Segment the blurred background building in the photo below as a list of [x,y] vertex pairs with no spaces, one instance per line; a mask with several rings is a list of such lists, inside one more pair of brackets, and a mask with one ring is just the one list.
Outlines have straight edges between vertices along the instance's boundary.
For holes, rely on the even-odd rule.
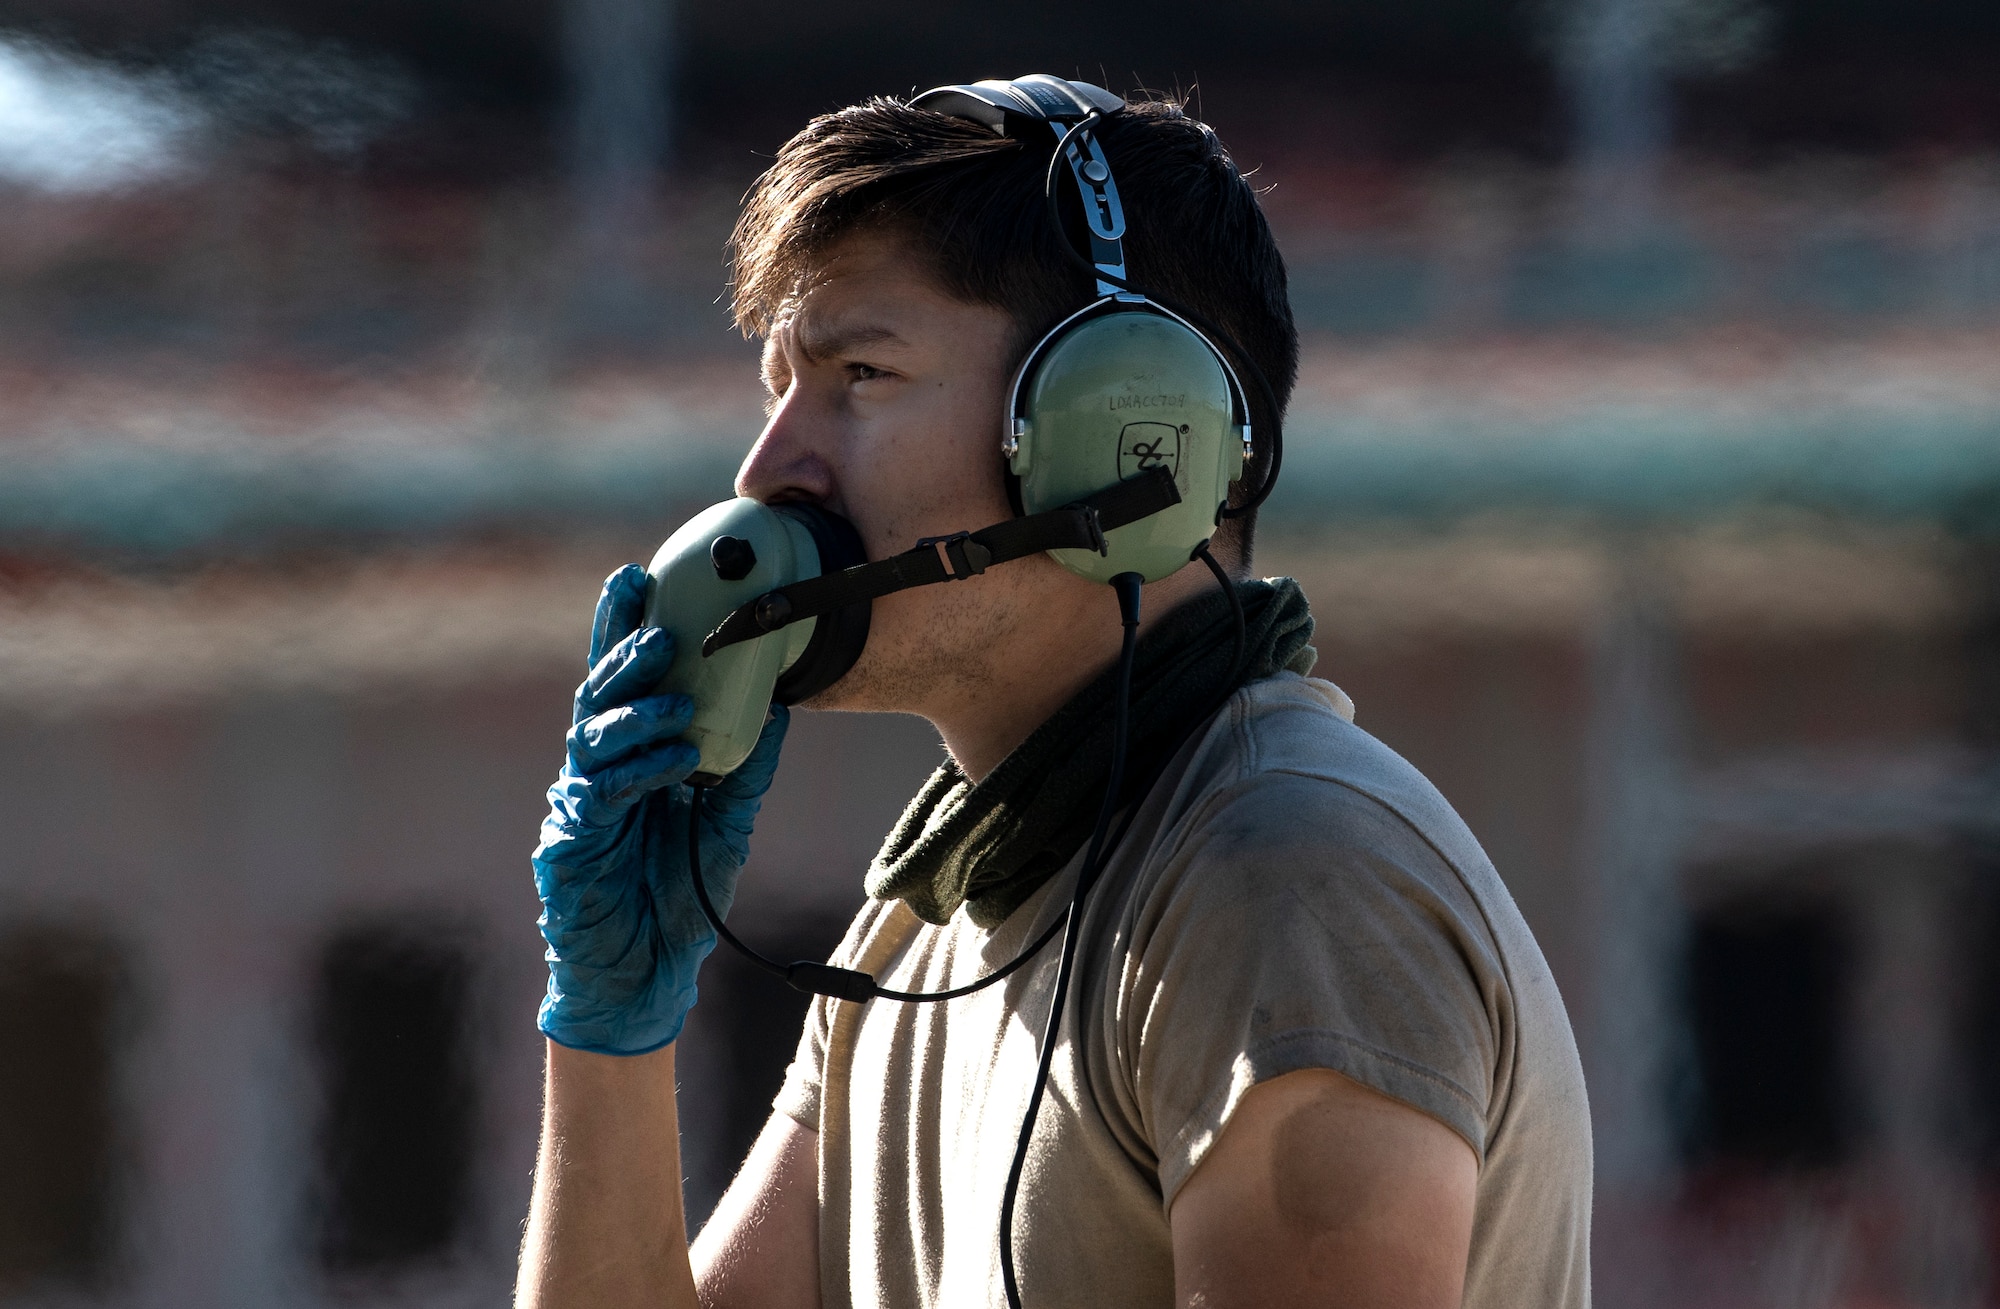
[[[1605,1307],[1979,1306],[2000,1303],[2000,9],[1981,0],[1264,0],[950,7],[790,0],[0,0],[0,1005],[0,1300],[27,1305],[495,1304],[509,1287],[537,1131],[541,967],[527,863],[599,579],[718,497],[762,420],[752,350],[727,327],[721,245],[741,190],[805,117],[867,94],[1037,69],[1189,95],[1267,191],[1307,348],[1282,487],[1265,512],[1260,570],[1299,575],[1316,605],[1322,671],[1355,696],[1362,723],[1433,776],[1491,850],[1555,967],[1583,1045],[1597,1127],[1597,1297]],[[798,723],[739,904],[741,930],[778,953],[824,951],[860,899],[859,871],[939,749],[917,721],[816,715]],[[682,1053],[691,1215],[704,1216],[764,1114],[798,1029],[795,999],[717,958]]]

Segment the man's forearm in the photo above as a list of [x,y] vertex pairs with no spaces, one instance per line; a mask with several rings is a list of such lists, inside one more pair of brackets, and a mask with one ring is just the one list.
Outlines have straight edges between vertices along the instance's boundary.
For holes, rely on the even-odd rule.
[[580,1052],[549,1042],[543,1131],[517,1289],[517,1309],[626,1309],[695,1309],[697,1301],[687,1250],[678,1141],[673,1045],[642,1056],[620,1057]]

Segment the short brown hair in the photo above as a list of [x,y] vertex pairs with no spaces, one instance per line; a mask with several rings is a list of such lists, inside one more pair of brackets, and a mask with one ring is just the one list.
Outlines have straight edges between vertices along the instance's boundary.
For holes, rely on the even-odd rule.
[[[876,98],[815,119],[789,141],[750,192],[731,238],[733,309],[745,334],[766,335],[829,247],[859,229],[901,230],[929,260],[940,287],[957,299],[1004,309],[1017,325],[1015,361],[1060,319],[1094,298],[1092,279],[1057,244],[1083,238],[1073,192],[1063,198],[1063,221],[1074,229],[1059,236],[1046,218],[1044,181],[1055,141],[997,136],[990,128],[890,98]],[[1139,101],[1102,121],[1096,133],[1113,167],[1129,223],[1125,247],[1132,286],[1188,308],[1221,329],[1240,374],[1246,361],[1264,373],[1282,414],[1297,376],[1298,340],[1287,297],[1285,267],[1254,193],[1213,131],[1171,101]],[[1250,560],[1253,519],[1247,516],[1224,528],[1242,564]],[[1275,430],[1255,382],[1245,373],[1256,432]],[[1239,496],[1265,476],[1270,444],[1259,439],[1257,456],[1237,490]]]

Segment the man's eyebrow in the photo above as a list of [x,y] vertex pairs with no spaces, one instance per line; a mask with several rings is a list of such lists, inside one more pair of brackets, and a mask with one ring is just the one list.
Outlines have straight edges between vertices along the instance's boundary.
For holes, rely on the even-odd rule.
[[760,354],[759,369],[760,377],[766,389],[775,396],[778,389],[775,384],[782,365],[782,353],[779,349],[775,340],[767,339]]
[[794,339],[800,353],[808,362],[817,363],[828,357],[843,354],[861,347],[883,344],[905,345],[906,341],[894,330],[882,325],[861,323],[850,325],[819,326],[810,319],[794,323]]

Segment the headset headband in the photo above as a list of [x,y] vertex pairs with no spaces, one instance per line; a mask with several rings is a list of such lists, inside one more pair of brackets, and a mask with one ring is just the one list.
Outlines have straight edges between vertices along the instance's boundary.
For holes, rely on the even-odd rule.
[[1042,123],[1052,130],[1076,181],[1091,245],[1091,263],[1118,282],[1098,281],[1097,294],[1124,299],[1135,298],[1122,284],[1127,275],[1122,243],[1127,224],[1117,188],[1104,152],[1092,133],[1075,129],[1089,118],[1111,115],[1126,107],[1122,98],[1093,84],[1065,80],[1044,74],[1034,74],[1010,81],[988,80],[936,88],[914,98],[909,104],[986,125],[1001,135],[1017,135],[1021,123]]
[[1107,115],[1126,107],[1121,97],[1095,85],[1069,81],[1041,73],[1013,80],[985,80],[971,84],[956,84],[932,89],[912,99],[911,107],[924,108],[984,124],[1002,135],[1009,134],[1008,117],[1055,124],[1076,122],[1094,113]]

